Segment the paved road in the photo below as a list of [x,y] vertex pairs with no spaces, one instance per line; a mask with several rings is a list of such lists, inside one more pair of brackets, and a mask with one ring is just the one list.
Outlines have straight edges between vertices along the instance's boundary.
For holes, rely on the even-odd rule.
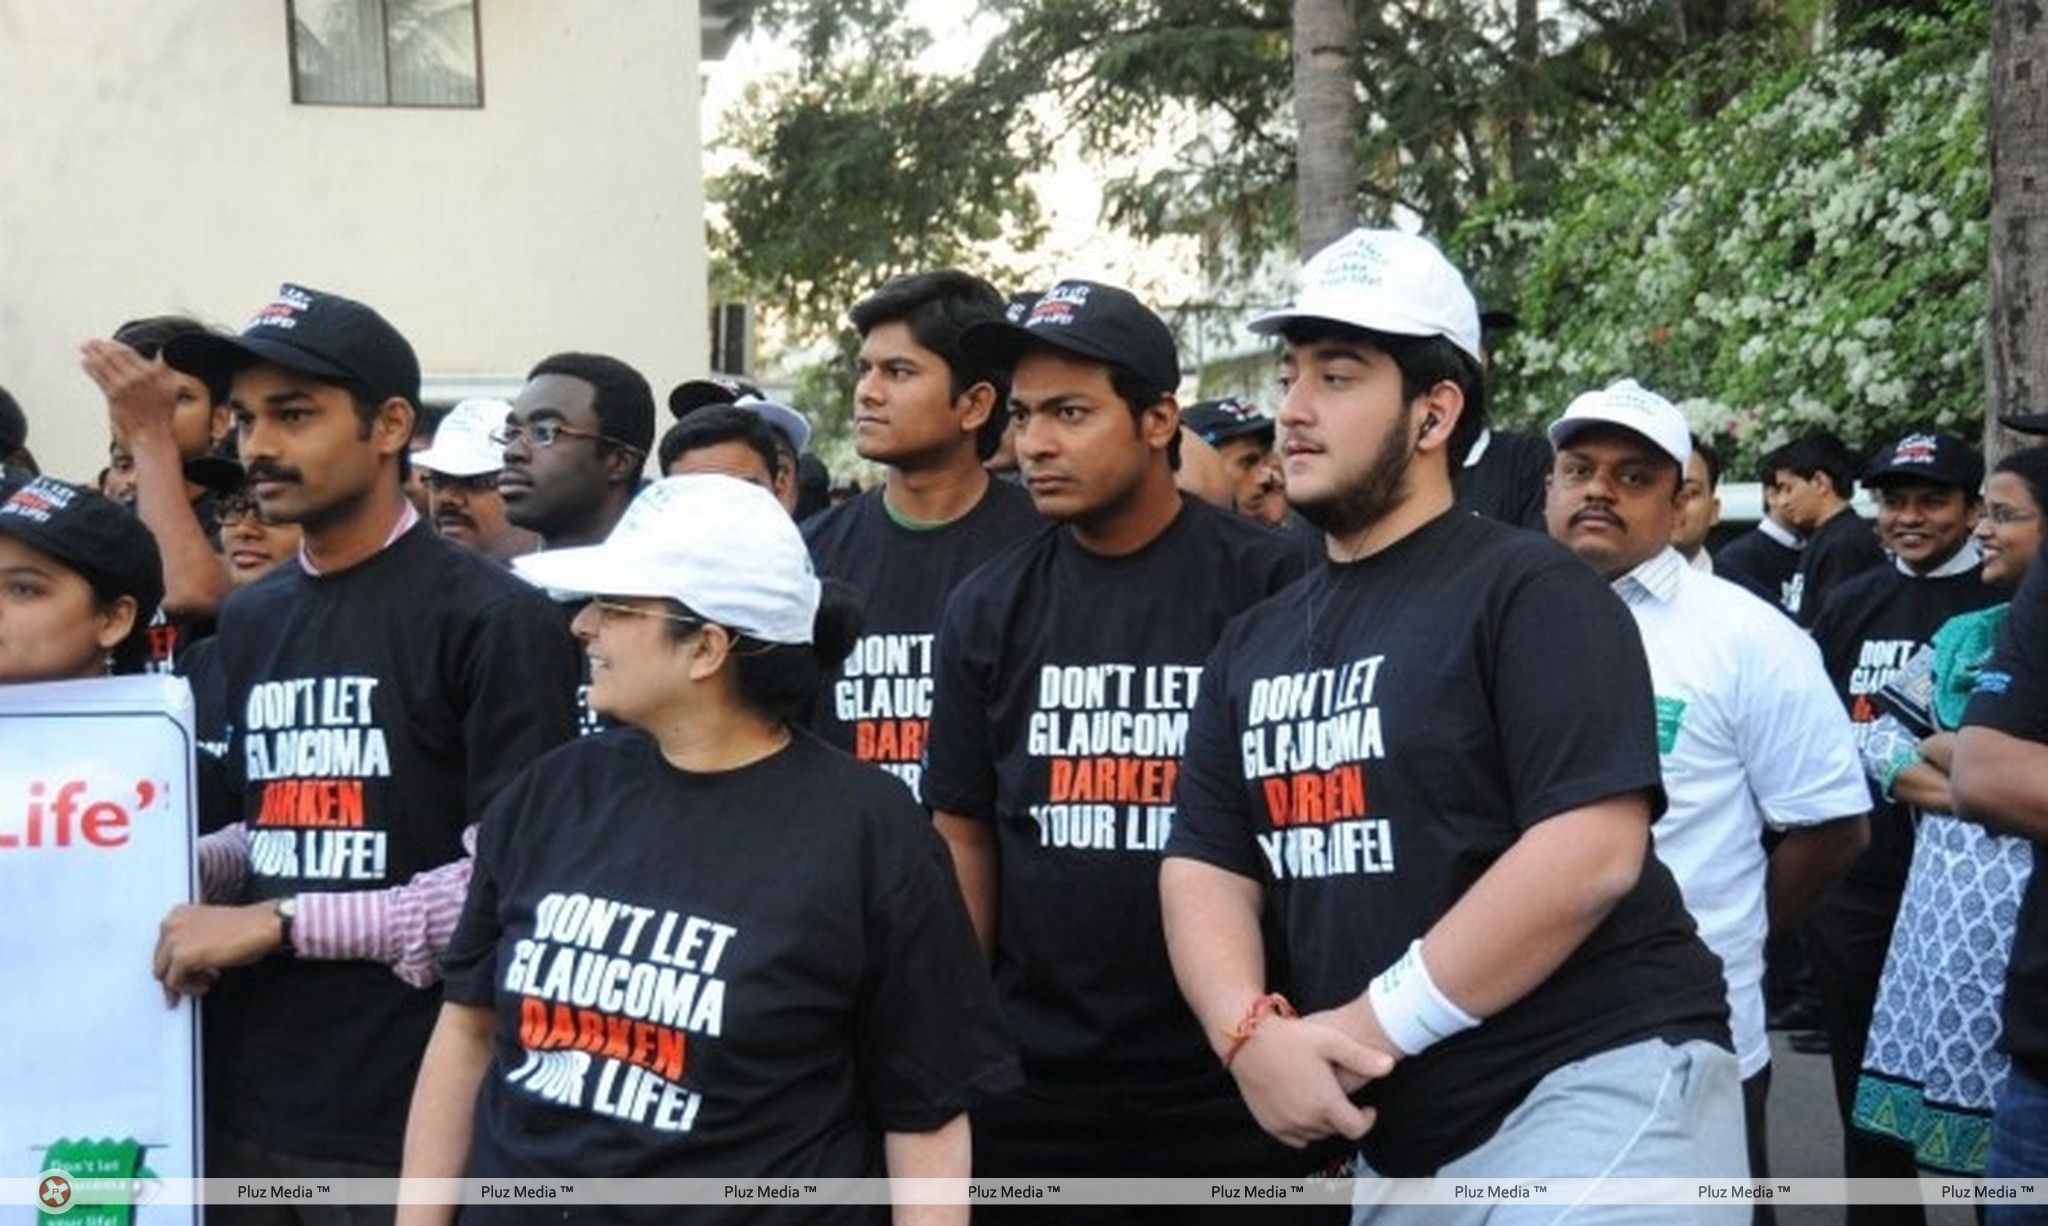
[[[1768,1111],[1773,1175],[1831,1177],[1841,1175],[1841,1130],[1834,1103],[1827,1057],[1794,1053],[1785,1045],[1784,1034],[1773,1033],[1773,1081]],[[1844,1211],[1839,1207],[1785,1206],[1778,1210],[1779,1226],[1832,1226],[1843,1221]],[[1931,1206],[1927,1211],[1928,1226],[1973,1226],[1975,1216],[1966,1205]]]

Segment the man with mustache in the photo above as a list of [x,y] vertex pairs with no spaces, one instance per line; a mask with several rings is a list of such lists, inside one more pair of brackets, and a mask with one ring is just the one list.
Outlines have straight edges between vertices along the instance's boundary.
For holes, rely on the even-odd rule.
[[[1649,659],[1668,812],[1652,827],[1657,855],[1673,873],[1704,942],[1722,962],[1743,1088],[1751,1177],[1768,1176],[1765,1112],[1771,1072],[1762,987],[1766,931],[1791,929],[1865,845],[1868,798],[1855,741],[1811,641],[1763,599],[1693,568],[1671,541],[1690,498],[1683,467],[1697,455],[1685,419],[1670,401],[1628,379],[1578,397],[1548,431],[1557,455],[1548,483],[1547,516],[1550,533],[1593,567],[1629,607]],[[1762,839],[1767,828],[1784,832],[1767,857]]]
[[[1860,737],[1875,726],[1875,697],[1950,617],[1999,603],[2003,595],[1981,581],[1981,551],[1973,535],[1985,465],[1974,447],[1956,435],[1918,428],[1880,449],[1863,478],[1879,503],[1878,534],[1893,551],[1894,559],[1843,580],[1827,592],[1811,627],[1836,692]],[[1917,1172],[1911,1148],[1853,1126],[1854,1099],[1883,969],[1913,856],[1916,818],[1908,807],[1882,796],[1872,812],[1870,846],[1814,908],[1805,928],[1807,952],[1819,987],[1837,1103],[1844,1127],[1844,1171],[1849,1177],[1912,1178]],[[1849,1221],[1920,1219],[1912,1207],[1850,1207]]]
[[413,454],[412,465],[422,470],[432,524],[442,536],[501,565],[509,565],[511,558],[535,551],[541,542],[538,534],[510,523],[498,485],[503,450],[491,438],[507,421],[512,405],[496,399],[472,399],[459,402],[444,416],[431,446]]
[[1037,296],[1019,322],[982,322],[961,338],[966,354],[1009,386],[1008,412],[1022,481],[1039,513],[1052,523],[959,584],[941,622],[922,795],[950,847],[976,929],[991,953],[999,992],[1024,1057],[1025,1089],[976,1113],[975,1168],[983,1177],[1246,1177],[1308,1174],[1318,1163],[1264,1137],[1235,1094],[1173,983],[1159,926],[1157,855],[1172,822],[1172,778],[1203,664],[1225,622],[1298,576],[1302,557],[1282,533],[1179,492],[1173,472],[1181,434],[1177,345],[1163,321],[1122,288],[1068,280]]
[[[1290,1144],[1359,1140],[1360,1174],[1447,1177],[1739,1176],[1744,1169],[1741,1101],[1718,962],[1696,937],[1672,877],[1651,852],[1651,820],[1664,809],[1649,670],[1625,605],[1556,541],[1455,509],[1451,471],[1485,423],[1478,308],[1462,276],[1427,240],[1395,231],[1353,230],[1304,264],[1296,305],[1257,318],[1252,329],[1284,339],[1279,430],[1290,502],[1326,533],[1321,569],[1231,623],[1207,664],[1188,732],[1160,888],[1174,970],[1212,1048],[1265,1130]],[[1494,1207],[1375,1205],[1360,1219],[1482,1221]],[[1580,1203],[1573,1215],[1605,1221],[1601,1207]]]
[[[576,650],[549,602],[513,575],[435,536],[400,492],[421,374],[411,345],[372,308],[340,296],[287,283],[238,337],[186,334],[165,345],[166,363],[201,380],[232,408],[250,491],[264,518],[304,529],[296,559],[231,597],[222,613],[217,651],[228,725],[200,730],[201,738],[226,742],[224,759],[242,819],[200,841],[201,905],[175,907],[161,927],[153,968],[168,993],[207,993],[209,1171],[232,1178],[395,1175],[409,1094],[439,1005],[439,964],[467,889],[476,817],[509,777],[571,735]],[[358,1210],[351,1220],[389,1220],[389,1211]],[[283,1205],[261,1220],[293,1220]]]

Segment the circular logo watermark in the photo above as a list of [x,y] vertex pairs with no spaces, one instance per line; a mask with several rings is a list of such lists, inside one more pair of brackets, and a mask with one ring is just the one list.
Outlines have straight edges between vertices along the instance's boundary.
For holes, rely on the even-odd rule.
[[37,1177],[36,1203],[39,1211],[45,1214],[59,1214],[65,1212],[72,1203],[75,1189],[68,1173],[55,1169],[47,1169]]

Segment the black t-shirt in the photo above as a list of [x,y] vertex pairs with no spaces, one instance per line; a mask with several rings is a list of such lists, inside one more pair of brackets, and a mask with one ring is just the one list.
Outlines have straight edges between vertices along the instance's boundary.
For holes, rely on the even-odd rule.
[[1460,467],[1452,474],[1457,505],[1468,512],[1514,526],[1545,530],[1546,478],[1553,462],[1553,451],[1546,439],[1530,434],[1492,431],[1478,462]]
[[1734,539],[1713,555],[1714,573],[1749,589],[1776,607],[1789,612],[1788,602],[1791,584],[1798,571],[1803,550],[1785,544],[1767,534],[1760,528],[1753,528]]
[[932,703],[933,644],[948,597],[970,571],[1044,527],[1027,493],[1014,484],[992,479],[983,498],[966,515],[938,527],[911,530],[891,518],[879,487],[811,519],[802,528],[819,576],[849,583],[863,600],[862,634],[839,672],[822,687],[810,726],[827,742],[904,780],[916,792]]
[[[883,1133],[929,1131],[1017,1082],[1016,1061],[942,843],[913,799],[897,784],[800,731],[786,748],[740,769],[703,775],[674,769],[643,731],[622,728],[563,747],[517,778],[486,814],[469,901],[445,961],[447,999],[496,1010],[493,1061],[481,1084],[468,1173],[476,1177],[881,1177]],[[649,1216],[662,1221],[752,1221],[759,1210],[664,1207]],[[816,1220],[872,1221],[885,1209],[821,1210]]]
[[1799,624],[1811,628],[1833,589],[1863,571],[1888,564],[1887,556],[1871,524],[1846,506],[1814,531],[1801,552],[1799,564],[1787,590],[1785,606]]
[[195,744],[195,770],[197,779],[198,833],[207,834],[240,820],[240,798],[233,785],[226,763],[228,748],[225,731],[231,721],[226,680],[218,654],[218,637],[208,636],[181,653],[177,660],[177,673],[187,679],[194,695],[194,725],[200,735]]
[[[228,696],[226,731],[201,729],[200,740],[225,740],[227,767],[251,835],[250,894],[258,900],[319,891],[375,891],[461,857],[461,836],[491,795],[524,766],[571,735],[575,650],[550,604],[531,586],[419,524],[371,558],[342,572],[317,577],[288,565],[229,598],[217,650]],[[207,1020],[235,1061],[220,1077],[230,1092],[219,1113],[230,1131],[289,1154],[395,1164],[413,1083],[441,992],[407,987],[383,963],[273,957],[225,974],[207,1001]]]
[[[1439,920],[1529,827],[1554,816],[1616,795],[1645,792],[1663,809],[1651,680],[1629,612],[1592,570],[1551,539],[1453,510],[1364,561],[1327,566],[1230,625],[1211,659],[1189,734],[1170,855],[1202,860],[1262,884],[1269,944],[1281,947],[1267,978],[1305,1014],[1349,1002]],[[1720,964],[1699,940],[1671,876],[1648,848],[1640,881],[1553,975],[1523,998],[1476,1027],[1407,1060],[1364,1093],[1380,1113],[1361,1150],[1377,1172],[1424,1176],[1483,1141],[1538,1080],[1564,1064],[1641,1039],[1729,1041]]]
[[[1811,634],[1819,644],[1828,673],[1854,724],[1867,725],[1882,715],[1875,696],[1944,623],[1956,615],[2000,602],[2000,594],[1980,581],[1981,567],[1958,575],[1929,578],[1908,576],[1890,562],[1847,578],[1832,591],[1814,622]],[[1842,881],[1851,886],[1895,895],[1903,892],[1912,856],[1914,830],[1912,814],[1906,806],[1872,798],[1870,845],[1848,870]]]
[[[2016,594],[1996,648],[1993,665],[1981,672],[1963,722],[2031,741],[2048,743],[2048,547],[2043,548]],[[2034,1077],[2048,1079],[2048,842],[2035,841],[2035,870],[2028,881],[2019,910],[2002,1011],[2003,1027],[2001,1046]]]
[[1227,620],[1289,583],[1302,570],[1298,546],[1258,524],[1185,497],[1180,514],[1153,542],[1128,556],[1103,557],[1084,550],[1064,527],[1053,526],[968,577],[949,604],[942,630],[923,798],[929,807],[996,824],[1000,862],[995,975],[1035,1092],[1072,1101],[1165,1102],[1214,1097],[1231,1089],[1175,984],[1164,948],[1157,888],[1159,854],[1173,823],[1173,785],[1204,661]]

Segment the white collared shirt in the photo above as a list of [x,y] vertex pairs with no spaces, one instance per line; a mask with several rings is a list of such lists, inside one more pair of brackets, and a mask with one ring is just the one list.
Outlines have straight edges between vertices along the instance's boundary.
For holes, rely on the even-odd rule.
[[1871,807],[1850,722],[1826,675],[1818,648],[1792,621],[1742,588],[1693,569],[1675,549],[1669,548],[1611,584],[1635,617],[1650,665],[1657,706],[1658,738],[1669,811],[1652,827],[1657,853],[1675,877],[1702,938],[1724,964],[1736,1051],[1745,1079],[1769,1063],[1761,985],[1767,920],[1765,902],[1767,860],[1759,840],[1766,821],[1780,829],[1862,814]]

